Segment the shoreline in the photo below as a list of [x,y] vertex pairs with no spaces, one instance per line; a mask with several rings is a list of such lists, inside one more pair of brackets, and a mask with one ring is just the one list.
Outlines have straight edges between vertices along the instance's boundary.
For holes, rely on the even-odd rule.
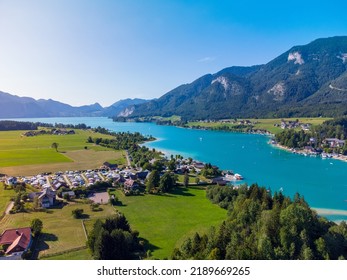
[[[319,208],[311,207],[312,210],[317,212],[318,215],[326,218],[330,221],[335,222],[333,223],[339,224],[342,222],[347,222],[347,210],[332,209],[324,208]],[[325,217],[327,216],[344,216],[345,218],[333,220],[330,218]]]
[[[293,153],[292,149],[277,143],[278,144],[274,144],[270,142],[267,143],[275,148],[276,148],[287,151],[288,152],[293,154]],[[341,155],[334,155],[331,157],[327,159],[330,159],[339,160],[347,163],[347,156]],[[294,154],[302,155],[306,154],[305,153],[299,150]],[[320,156],[321,155],[316,155],[319,157],[323,160],[325,159]]]
[[347,218],[347,210],[334,209],[324,208],[318,208],[312,207],[311,209],[317,212],[317,214],[322,215],[335,215],[346,216],[346,220]]
[[[189,127],[173,125],[179,128],[193,129],[200,130],[215,131],[226,132],[237,133],[248,134],[261,135],[269,137],[273,137],[276,135],[266,130],[262,130],[262,129],[246,131],[238,130],[228,130],[216,129],[209,127],[197,127],[187,126]],[[333,155],[329,158],[327,159],[332,159],[341,161],[347,163],[347,157],[346,155],[336,154],[338,155]],[[278,144],[274,144],[269,141],[268,144],[276,148],[278,148],[284,150],[288,152],[293,153],[292,149],[282,145]],[[300,150],[296,152],[296,154],[303,155],[307,154]],[[165,127],[165,124],[156,124],[159,125],[164,125]],[[320,155],[316,155],[318,156],[322,159]]]

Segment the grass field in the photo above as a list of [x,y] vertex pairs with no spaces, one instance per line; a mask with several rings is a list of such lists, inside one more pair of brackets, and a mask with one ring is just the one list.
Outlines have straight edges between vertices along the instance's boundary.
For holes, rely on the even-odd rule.
[[90,254],[88,249],[80,249],[82,250],[73,251],[65,253],[52,256],[44,257],[43,257],[40,259],[47,260],[91,260],[92,258]]
[[[10,202],[10,199],[15,196],[15,191],[12,189],[10,189],[4,190],[3,183],[0,183],[0,217],[4,211],[5,211],[7,206]],[[1,234],[1,230],[0,232]]]
[[[282,119],[246,119],[252,121],[250,122],[255,122],[254,128],[259,129],[266,130],[270,132],[271,133],[275,134],[282,131],[283,130],[279,127],[275,127],[274,124],[280,124],[280,123]],[[207,123],[203,122],[190,122],[189,121],[188,126],[198,126],[208,128],[217,128],[221,126],[227,126],[231,128],[237,124],[228,123],[216,122]],[[284,118],[284,120],[289,121],[289,120],[293,121],[299,119],[300,123],[308,123],[312,125],[317,125],[322,124],[322,123],[331,118]]]
[[122,201],[123,205],[115,207],[125,215],[133,229],[139,231],[141,237],[147,240],[151,244],[147,247],[152,251],[153,258],[161,259],[170,257],[174,248],[182,243],[186,237],[193,235],[197,231],[201,233],[206,232],[211,226],[220,224],[226,217],[226,211],[211,203],[205,196],[205,190],[180,188],[172,194],[162,195],[128,196],[124,196],[122,192],[117,191],[116,196]]
[[[123,152],[116,151],[92,144],[94,143],[86,143],[88,136],[95,137],[111,138],[112,136],[104,135],[87,130],[75,130],[76,134],[72,135],[42,135],[31,137],[27,137],[21,136],[24,131],[12,131],[0,132],[0,173],[16,176],[21,175],[32,175],[45,172],[85,169],[90,169],[99,167],[104,161],[125,162],[125,156]],[[59,144],[57,153],[50,145],[55,142]]]
[[[84,209],[84,212],[92,222],[98,218],[104,218],[115,213],[115,211],[113,207],[109,205],[102,205],[103,211],[95,212],[91,212],[89,204],[74,204],[72,205],[67,205],[60,209],[49,209],[48,212],[40,212],[22,213],[7,215],[3,218],[0,224],[0,232],[8,228],[25,227],[29,226],[32,219],[37,218],[41,219],[43,223],[43,232],[40,237],[40,242],[36,248],[37,250],[38,258],[44,257],[46,255],[56,254],[60,252],[64,252],[68,250],[72,250],[86,245],[86,236],[85,236],[82,224],[82,220],[73,218],[71,213],[73,209],[80,208]],[[86,252],[82,254],[74,252],[64,254],[66,258],[73,255],[75,259],[80,257],[84,259]]]

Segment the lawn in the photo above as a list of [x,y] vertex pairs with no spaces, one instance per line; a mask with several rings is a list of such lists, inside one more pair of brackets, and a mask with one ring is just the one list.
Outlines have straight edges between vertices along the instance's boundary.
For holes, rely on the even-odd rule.
[[[86,143],[88,136],[95,137],[111,138],[112,136],[95,133],[89,130],[75,130],[76,134],[72,135],[42,135],[31,137],[21,136],[24,131],[10,131],[0,132],[0,173],[16,176],[21,175],[32,175],[44,172],[51,172],[63,170],[91,169],[98,168],[104,161],[111,161],[124,162],[124,152],[116,151],[103,147],[94,145],[93,143]],[[55,142],[58,143],[58,152],[50,146]]]
[[180,245],[186,237],[193,235],[197,231],[201,233],[206,232],[211,226],[220,224],[226,217],[226,211],[211,203],[205,196],[205,190],[195,189],[192,188],[188,189],[180,188],[172,194],[162,195],[128,196],[124,196],[122,192],[117,191],[116,195],[124,205],[115,207],[127,217],[132,229],[140,231],[140,237],[145,239],[151,244],[146,248],[151,250],[153,258],[158,259],[170,258],[174,248]]
[[[89,204],[73,204],[71,205],[67,205],[60,209],[49,209],[48,212],[35,212],[6,215],[1,222],[0,227],[0,232],[8,228],[25,227],[29,226],[32,219],[37,218],[41,219],[43,223],[43,233],[41,234],[39,243],[34,252],[38,254],[38,258],[71,250],[82,247],[86,245],[86,236],[85,236],[82,224],[82,220],[73,218],[71,213],[73,209],[80,208],[84,209],[84,212],[89,219],[93,221],[99,218],[104,218],[115,213],[115,211],[113,207],[109,205],[102,205],[103,211],[95,212],[91,212]],[[85,254],[86,253],[80,254],[76,252],[64,253],[66,258],[70,257],[75,259],[79,257],[84,258]]]

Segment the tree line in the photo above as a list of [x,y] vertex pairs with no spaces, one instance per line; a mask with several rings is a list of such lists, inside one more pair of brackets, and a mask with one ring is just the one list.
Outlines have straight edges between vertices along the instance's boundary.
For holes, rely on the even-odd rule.
[[207,197],[213,202],[228,210],[227,218],[220,226],[211,228],[207,234],[196,233],[191,237],[185,240],[180,248],[175,249],[171,258],[175,259],[258,259],[271,260],[284,259],[288,260],[307,259],[347,259],[347,225],[344,221],[338,225],[318,215],[315,211],[311,210],[304,198],[297,193],[293,199],[277,192],[272,195],[270,191],[256,185],[249,186],[242,186],[237,189],[214,186],[208,188]]
[[104,128],[99,127],[95,129],[94,130],[94,131],[100,133],[113,136],[113,139],[99,137],[93,138],[90,136],[87,140],[88,143],[95,143],[95,144],[118,150],[126,150],[131,148],[132,147],[144,142],[153,140],[156,139],[151,136],[144,136],[138,132],[133,133],[127,132],[111,132],[108,130]]
[[2,120],[4,121],[0,121],[0,131],[4,131],[21,130],[36,130],[38,129],[38,125],[37,123],[27,122],[12,121],[8,120]]
[[54,128],[52,127],[59,128],[65,128],[84,129],[90,129],[90,127],[83,123],[75,125],[71,124],[64,124],[58,123],[52,124],[40,122],[29,122],[17,121],[7,120],[3,120],[1,121],[0,122],[0,131],[4,131],[23,130],[38,130],[39,127],[43,127]]
[[138,259],[142,251],[143,253],[143,247],[140,243],[139,237],[139,232],[131,230],[129,223],[123,214],[117,213],[115,216],[108,217],[104,222],[99,219],[95,222],[92,230],[88,236],[87,245],[91,252],[94,259],[99,260],[121,260]]

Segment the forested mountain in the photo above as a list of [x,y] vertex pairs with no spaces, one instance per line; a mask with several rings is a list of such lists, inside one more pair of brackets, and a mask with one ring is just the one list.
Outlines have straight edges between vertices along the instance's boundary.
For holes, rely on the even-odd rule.
[[303,116],[338,116],[347,114],[347,36],[339,36],[330,38],[318,39],[304,46],[296,46],[264,65],[248,67],[233,67],[227,68],[213,75],[209,74],[202,77],[189,84],[182,85],[167,93],[158,99],[136,106],[125,115],[130,117],[153,116],[157,115],[164,116],[179,115],[186,119],[215,119],[237,117],[280,117]]
[[76,107],[49,99],[48,100],[42,99],[36,100],[29,97],[21,97],[0,91],[0,118],[15,118],[38,117],[72,117],[95,116],[113,116],[118,114],[127,107],[136,104],[146,102],[146,100],[140,99],[131,99],[121,100],[108,107],[103,108],[100,104],[96,103],[95,104]]

